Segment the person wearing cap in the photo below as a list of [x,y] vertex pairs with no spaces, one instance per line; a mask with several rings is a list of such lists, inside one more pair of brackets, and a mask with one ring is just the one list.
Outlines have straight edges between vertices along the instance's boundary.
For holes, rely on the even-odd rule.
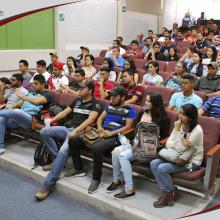
[[210,95],[214,95],[217,91],[218,94],[220,90],[220,76],[218,76],[216,75],[218,71],[218,67],[217,63],[213,62],[212,62],[206,66],[208,66],[208,72],[207,76],[204,76],[200,77],[196,83],[195,88],[196,89],[199,91],[201,91]]
[[77,64],[83,64],[84,66],[85,60],[85,56],[89,54],[89,48],[84,46],[81,46],[80,48],[81,50],[81,54],[77,56],[76,60]]
[[46,69],[50,74],[53,74],[54,70],[53,72],[53,63],[58,62],[59,56],[58,58],[58,54],[56,51],[54,52],[49,53],[49,54],[51,58],[51,62],[53,62],[49,64]]
[[102,67],[100,70],[100,76],[101,76],[99,80],[95,80],[94,83],[94,88],[95,86],[94,92],[94,96],[97,98],[107,99],[109,98],[109,94],[108,92],[114,88],[114,83],[108,80],[110,75],[110,69],[105,67]]
[[125,102],[127,104],[135,104],[140,105],[142,101],[143,93],[143,89],[142,85],[136,85],[134,81],[134,72],[130,69],[126,69],[122,71],[122,81],[121,86],[126,89]]
[[137,39],[138,43],[140,46],[144,46],[143,35],[144,37],[143,33],[139,33],[137,36]]
[[37,74],[42,74],[45,78],[46,82],[47,82],[50,76],[50,73],[47,72],[46,67],[46,62],[44,60],[40,60],[36,62],[36,72],[30,81],[30,83],[33,83],[34,76],[39,75]]
[[51,90],[55,90],[60,91],[62,85],[67,86],[69,85],[69,81],[67,77],[63,74],[63,63],[57,61],[53,63],[53,75],[50,76],[48,80],[49,89]]
[[[111,152],[117,146],[121,145],[118,138],[118,134],[125,132],[133,127],[137,114],[136,110],[133,106],[125,105],[125,99],[126,91],[123,87],[117,86],[109,92],[111,96],[111,102],[105,108],[105,109],[98,118],[97,123],[98,132],[101,138],[100,140],[90,146],[92,150],[93,156],[93,168],[92,181],[87,192],[91,194],[97,192],[100,186],[102,173],[103,157],[107,152]],[[77,136],[69,140],[70,151],[73,159],[74,169],[68,176],[81,176],[85,174],[82,161],[80,155],[81,148],[85,146],[80,137]]]
[[120,41],[118,40],[113,40],[112,46],[109,47],[105,55],[106,58],[111,58],[112,54],[114,48],[117,47],[119,48],[119,54],[122,55],[126,52],[126,50],[120,46]]
[[138,41],[136,40],[132,40],[130,44],[130,48],[125,52],[127,53],[125,53],[121,56],[125,58],[128,57],[132,57],[134,59],[142,59],[144,58],[144,54],[138,47]]
[[[44,199],[51,193],[52,189],[56,183],[68,158],[69,152],[69,143],[68,145],[69,138],[72,138],[77,135],[77,132],[83,130],[87,127],[92,125],[96,120],[102,109],[100,102],[96,100],[93,96],[94,89],[94,85],[92,81],[88,80],[80,84],[79,97],[74,100],[73,103],[64,110],[58,114],[52,119],[51,123],[57,121],[61,121],[67,118],[69,118],[64,122],[64,126],[58,126],[46,127],[42,129],[40,133],[41,139],[43,141],[50,152],[53,158],[53,164],[48,165],[43,167],[43,171],[50,171],[44,181],[43,187],[35,195],[35,197],[40,200]],[[64,140],[63,144],[59,151],[55,140],[58,139]],[[81,173],[82,177],[86,173]]]

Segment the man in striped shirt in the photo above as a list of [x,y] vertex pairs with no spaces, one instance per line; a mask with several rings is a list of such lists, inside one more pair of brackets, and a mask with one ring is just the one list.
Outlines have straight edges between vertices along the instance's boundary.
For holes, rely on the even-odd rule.
[[211,98],[207,101],[206,101],[202,107],[202,108],[198,109],[200,110],[198,111],[200,116],[205,114],[205,113],[210,117],[212,117],[220,120],[220,96],[215,96]]

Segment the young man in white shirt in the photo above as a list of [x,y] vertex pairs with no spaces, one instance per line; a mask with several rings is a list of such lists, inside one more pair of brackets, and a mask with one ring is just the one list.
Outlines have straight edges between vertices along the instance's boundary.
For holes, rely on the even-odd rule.
[[45,77],[45,81],[47,82],[50,76],[50,73],[47,72],[46,67],[46,62],[44,60],[40,60],[36,62],[36,70],[37,70],[36,72],[30,81],[30,83],[33,83],[34,76],[38,75],[39,74],[43,75]]
[[55,90],[60,91],[62,85],[67,86],[69,85],[69,81],[67,77],[63,74],[63,63],[59,62],[55,62],[54,64],[53,62],[53,76],[51,75],[48,80],[49,89],[51,90]]

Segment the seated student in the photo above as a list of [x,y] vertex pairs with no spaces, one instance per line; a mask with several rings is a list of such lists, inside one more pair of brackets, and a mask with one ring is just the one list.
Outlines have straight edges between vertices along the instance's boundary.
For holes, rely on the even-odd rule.
[[113,40],[112,46],[109,47],[105,55],[106,58],[111,58],[111,56],[113,52],[113,48],[118,47],[119,49],[119,53],[121,56],[127,51],[125,49],[120,46],[120,41],[116,40]]
[[208,70],[206,65],[202,64],[202,53],[198,51],[194,51],[192,57],[193,63],[188,66],[187,67],[187,72],[194,75],[198,77],[205,76],[207,75]]
[[171,61],[178,61],[179,59],[179,57],[177,51],[174,47],[170,47],[168,50],[168,55],[166,57],[166,61],[170,62]]
[[69,84],[69,86],[65,85],[61,85],[61,92],[64,93],[70,93],[76,95],[78,95],[80,87],[80,83],[82,83],[86,81],[85,76],[85,71],[82,69],[76,69],[75,72],[73,79]]
[[99,80],[95,80],[94,83],[94,97],[98,98],[107,99],[108,99],[109,95],[109,93],[108,92],[113,89],[115,85],[110,81],[108,80],[110,75],[110,69],[105,67],[103,67],[100,69],[100,73],[101,77]]
[[139,33],[137,36],[137,39],[138,45],[143,46],[144,46],[143,35],[144,37],[143,33]]
[[209,116],[207,117],[212,117],[220,120],[220,94],[219,96],[215,96],[211,98],[207,101],[204,104],[198,111],[198,113],[200,116],[206,114]]
[[50,76],[48,80],[49,89],[51,90],[55,90],[59,91],[61,90],[61,86],[64,85],[68,86],[69,85],[69,81],[67,77],[63,74],[63,63],[59,62],[54,62],[53,65],[53,75]]
[[0,109],[1,109],[5,108],[6,96],[6,94],[10,91],[11,85],[11,81],[6,77],[1,77],[0,80]]
[[174,47],[171,41],[171,37],[169,36],[165,36],[164,39],[164,43],[160,50],[160,52],[164,54],[166,57],[168,54],[169,49]]
[[59,59],[58,54],[55,50],[54,52],[49,53],[49,54],[51,58],[51,63],[47,66],[46,70],[51,74],[55,73],[54,72],[53,65],[53,63],[58,62]]
[[175,186],[172,180],[171,174],[179,172],[186,171],[191,172],[191,171],[200,169],[201,164],[203,160],[203,151],[204,153],[203,144],[203,131],[201,127],[198,123],[198,114],[197,110],[195,106],[191,104],[186,104],[181,107],[179,115],[179,120],[175,122],[174,127],[172,133],[168,139],[166,144],[166,148],[172,148],[176,149],[185,147],[187,149],[192,148],[192,153],[189,153],[188,150],[182,152],[180,157],[179,155],[175,162],[170,162],[166,160],[162,159],[156,159],[150,162],[150,167],[152,172],[162,192],[162,194],[157,201],[152,204],[156,208],[161,208],[168,205],[169,206],[173,205],[175,200],[174,196]]
[[157,61],[151,61],[147,64],[146,68],[148,69],[148,73],[147,73],[143,76],[142,85],[147,85],[145,84],[152,85],[160,86],[163,81],[163,79],[159,74],[158,76],[159,70],[159,65]]
[[69,56],[68,58],[67,56],[67,63],[63,66],[64,74],[65,75],[68,77],[73,78],[75,73],[75,71],[77,67],[77,63],[74,57],[73,56]]
[[179,61],[183,61],[186,65],[187,68],[194,63],[193,62],[192,56],[194,51],[194,48],[192,47],[188,47],[190,48],[187,48],[185,53],[183,55],[179,60]]
[[202,34],[203,33],[197,33],[197,38],[196,36],[197,39],[195,43],[196,48],[200,49],[205,48],[207,48],[209,45],[205,39],[204,38]]
[[218,53],[215,47],[213,46],[209,46],[207,50],[205,58],[202,59],[202,64],[208,65],[210,62],[216,62],[217,55]]
[[144,54],[144,59],[147,59],[149,53],[150,53],[152,46],[153,42],[153,38],[151,37],[147,37],[144,41],[144,47],[143,45],[142,51]]
[[[113,69],[113,63],[111,59],[109,58],[105,58],[103,63],[102,66],[103,67],[108,68],[110,69],[110,73],[109,80],[112,81],[116,81],[117,76],[114,70]],[[101,78],[100,71],[92,78],[95,80],[99,80]]]
[[134,81],[134,74],[132,70],[131,69],[127,69],[122,71],[122,80],[121,85],[126,91],[125,100],[125,104],[133,104],[140,105],[142,101],[143,93],[143,87],[140,85],[136,85]]
[[182,90],[182,86],[183,76],[188,73],[186,71],[186,66],[184,62],[183,61],[179,61],[176,65],[175,67],[175,71],[173,75],[166,81],[165,86],[167,88],[173,89],[176,90]]
[[210,94],[214,94],[219,91],[220,91],[220,76],[217,76],[218,67],[216,63],[214,62],[212,62],[206,66],[208,66],[208,72],[207,76],[203,76],[198,79],[196,83],[195,88],[196,89],[205,93]]
[[194,104],[198,109],[201,108],[203,102],[201,98],[195,94],[193,90],[195,82],[194,76],[187,74],[183,76],[182,84],[183,92],[175,93],[172,96],[170,100],[168,108],[169,110],[178,111],[181,109],[182,105],[190,103],[190,104]]
[[[5,108],[7,109],[11,109],[16,108],[16,107],[18,103],[21,99],[21,98],[17,96],[16,92],[17,88],[23,96],[24,96],[28,95],[28,91],[24,88],[22,87],[23,79],[23,75],[18,73],[14,74],[13,74],[9,82],[10,82],[10,87],[2,87],[0,93],[0,103],[5,102],[6,104]],[[9,89],[6,89],[7,88]]]
[[21,75],[22,73],[23,77],[23,83],[29,83],[30,79],[31,81],[32,76],[30,72],[28,71],[28,67],[29,65],[27,61],[25,60],[20,60],[19,63],[19,70]]
[[130,49],[127,50],[126,53],[125,53],[121,56],[125,58],[128,57],[132,57],[134,59],[143,59],[144,57],[144,56],[143,52],[139,49],[138,48],[139,45],[137,40],[132,40],[130,44]]
[[[97,126],[101,139],[92,145],[91,146],[92,151],[93,155],[93,173],[91,185],[89,186],[88,193],[92,194],[93,193],[97,192],[100,186],[102,173],[103,155],[107,153],[112,151],[117,146],[121,145],[118,139],[118,134],[124,132],[133,127],[134,120],[136,119],[136,109],[133,107],[125,104],[125,99],[126,91],[121,87],[116,87],[110,91],[111,98],[111,102],[105,109],[99,117],[97,121]],[[80,155],[81,148],[85,146],[81,139],[77,136],[69,140],[70,149],[73,160],[74,166],[74,170],[68,175],[78,176],[82,176],[86,174],[83,168],[83,164]]]
[[[84,129],[88,126],[92,125],[102,110],[100,103],[93,97],[94,85],[92,81],[87,81],[84,83],[80,84],[81,87],[79,91],[79,95],[80,97],[74,100],[72,104],[53,118],[51,122],[58,121],[64,119],[71,114],[71,118],[64,123],[64,126],[56,126],[43,128],[40,133],[42,139],[49,150],[54,160],[52,165],[43,166],[43,170],[47,171],[51,170],[45,179],[43,186],[35,195],[36,199],[42,200],[46,198],[50,193],[52,189],[59,177],[61,173],[69,154],[69,143],[68,145],[69,138],[72,138],[77,135],[77,132]],[[65,140],[62,146],[59,151],[55,141],[57,139]]]
[[166,59],[166,58],[164,54],[160,52],[160,48],[161,46],[159,42],[154,42],[153,45],[153,47],[150,53],[148,54],[147,61],[152,60],[160,60],[165,61]]
[[119,45],[118,46],[126,50],[127,50],[127,46],[123,44],[123,38],[120,36],[119,35],[116,39],[119,43]]
[[[133,71],[134,75],[134,80],[137,85],[138,83],[138,74],[136,68],[135,62],[134,62],[133,58],[129,57],[125,59],[124,65],[124,69],[131,69]],[[117,79],[117,82],[120,83],[121,83],[122,79],[122,72],[123,71],[119,72]]]
[[81,51],[81,54],[77,56],[76,60],[77,64],[81,64],[84,65],[85,63],[85,56],[89,54],[89,48],[84,46],[82,46],[80,47]]
[[10,128],[14,128],[21,127],[25,129],[31,128],[32,122],[32,116],[36,114],[41,110],[46,109],[48,109],[50,105],[53,101],[53,97],[51,92],[47,90],[45,90],[45,77],[39,74],[34,77],[34,81],[33,83],[35,91],[36,92],[30,93],[26,96],[21,93],[19,88],[15,92],[15,94],[22,100],[18,102],[16,107],[20,107],[20,109],[5,109],[0,111],[0,153],[4,153],[5,151],[4,139],[5,133],[5,129],[9,127]]
[[119,47],[113,47],[112,49],[112,53],[109,58],[111,59],[113,63],[113,67],[118,67],[123,68],[124,66],[124,60],[120,55],[120,51]]
[[88,79],[92,79],[96,74],[96,70],[94,66],[94,56],[90,54],[86,55],[85,56],[85,66],[81,68],[85,71],[85,77]]
[[51,75],[51,74],[47,72],[46,67],[46,62],[44,60],[40,60],[36,62],[36,72],[29,82],[32,83],[33,83],[33,80],[36,75],[41,74],[45,77],[45,81],[48,82],[48,80]]
[[[122,180],[123,178],[125,183],[124,186],[126,188],[119,193],[114,195],[115,198],[120,199],[132,198],[135,194],[134,186],[132,178],[132,169],[130,161],[136,160],[131,147],[125,150],[121,150],[121,145],[112,151],[113,180],[111,184],[106,190],[108,193],[112,193],[120,187],[122,187]],[[169,133],[170,122],[165,111],[162,96],[158,93],[152,93],[147,95],[145,103],[143,109],[139,114],[136,121],[136,124],[140,122],[153,122],[157,124],[160,128],[160,138],[162,139],[168,137]],[[123,177],[121,176],[120,171],[122,170]]]

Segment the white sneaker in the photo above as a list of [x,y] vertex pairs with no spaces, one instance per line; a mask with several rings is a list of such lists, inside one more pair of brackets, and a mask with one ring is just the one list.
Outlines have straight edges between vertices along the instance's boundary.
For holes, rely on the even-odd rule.
[[6,151],[5,150],[4,148],[0,148],[0,154],[2,154]]

